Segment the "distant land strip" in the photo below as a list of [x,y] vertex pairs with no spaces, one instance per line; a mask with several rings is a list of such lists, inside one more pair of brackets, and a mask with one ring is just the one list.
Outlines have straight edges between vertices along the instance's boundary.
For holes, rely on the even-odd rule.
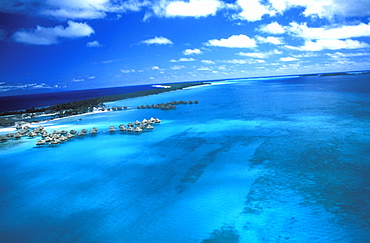
[[184,83],[164,84],[155,89],[139,91],[128,93],[105,96],[64,103],[59,104],[41,108],[28,108],[24,110],[10,111],[0,113],[0,126],[6,127],[15,125],[15,120],[4,116],[19,115],[29,114],[36,113],[41,113],[46,114],[58,113],[64,117],[70,116],[71,115],[82,114],[93,111],[93,107],[96,107],[104,109],[104,103],[127,99],[153,95],[176,90],[179,90],[190,87],[211,84],[206,82],[188,82]]

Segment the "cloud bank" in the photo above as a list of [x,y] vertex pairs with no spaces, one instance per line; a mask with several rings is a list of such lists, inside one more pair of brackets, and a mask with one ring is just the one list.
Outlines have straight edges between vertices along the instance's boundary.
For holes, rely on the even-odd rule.
[[68,21],[68,26],[66,27],[61,26],[61,25],[53,27],[45,27],[39,26],[35,29],[27,30],[22,29],[13,34],[13,39],[17,42],[26,44],[37,45],[50,45],[57,44],[63,39],[72,39],[85,37],[89,36],[95,32],[88,24],[84,23],[79,23],[72,21]]
[[257,46],[256,43],[256,41],[245,35],[241,34],[239,35],[233,35],[226,39],[222,38],[223,39],[215,39],[209,40],[206,44],[206,45],[211,46],[225,47],[232,48],[253,48]]

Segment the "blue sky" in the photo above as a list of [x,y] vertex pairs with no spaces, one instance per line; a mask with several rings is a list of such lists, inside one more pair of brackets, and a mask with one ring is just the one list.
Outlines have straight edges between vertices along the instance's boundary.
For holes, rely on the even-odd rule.
[[19,91],[30,92],[39,92],[160,83],[247,77],[314,73],[363,70],[370,69],[370,0],[194,0],[127,0],[0,0],[0,95],[12,94]]

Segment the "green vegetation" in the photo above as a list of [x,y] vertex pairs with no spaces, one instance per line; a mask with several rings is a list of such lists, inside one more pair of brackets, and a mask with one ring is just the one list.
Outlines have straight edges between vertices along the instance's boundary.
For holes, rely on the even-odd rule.
[[[134,92],[130,93],[106,96],[76,101],[54,105],[44,108],[29,108],[25,110],[21,111],[13,111],[0,113],[0,117],[1,116],[19,115],[22,119],[30,118],[34,119],[37,115],[46,114],[55,114],[54,117],[64,117],[74,115],[81,114],[93,111],[94,107],[102,110],[106,109],[105,108],[104,102],[109,102],[151,95],[172,91],[194,86],[209,84],[204,82],[190,82],[188,83],[164,84],[162,85],[170,87],[166,88],[160,88],[148,90]],[[7,118],[0,118],[0,122],[2,126],[14,125],[14,120]],[[117,108],[112,108],[112,110],[122,110],[122,106]],[[19,116],[18,118],[15,120],[19,120]],[[128,107],[124,107],[125,109]]]
[[101,97],[99,98],[102,104],[104,102],[109,102],[126,99],[139,97],[157,94],[172,91],[181,89],[189,87],[207,84],[209,84],[210,83],[200,82],[188,82],[190,83],[186,83],[166,84],[162,84],[165,86],[170,86],[170,88],[161,88],[149,90],[139,91],[130,93]]
[[322,77],[329,76],[336,76],[351,75],[366,74],[370,74],[370,71],[360,71],[358,72],[341,72],[329,73],[317,74],[319,73],[313,74],[307,74],[299,75],[303,77],[312,76],[318,76]]

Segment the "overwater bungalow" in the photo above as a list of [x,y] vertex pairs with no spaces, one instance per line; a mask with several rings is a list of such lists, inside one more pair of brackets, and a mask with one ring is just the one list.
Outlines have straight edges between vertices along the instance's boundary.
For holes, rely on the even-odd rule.
[[36,137],[38,135],[34,132],[29,132],[28,135],[30,138]]
[[77,134],[77,136],[83,136],[87,133],[85,133],[81,131],[80,130]]
[[53,134],[51,138],[54,139],[59,139],[60,137],[61,136],[57,134]]
[[68,139],[74,138],[74,135],[70,133],[68,133],[67,136]]
[[95,133],[96,135],[98,131],[94,129],[92,129],[91,131],[90,129],[90,134],[94,135]]
[[54,139],[50,141],[50,145],[56,145],[60,144],[60,140],[58,139]]
[[[27,136],[31,138],[39,136],[40,138],[36,143],[36,145],[40,145],[49,144],[53,146],[67,141],[72,138],[76,135],[82,137],[88,132],[91,134],[98,134],[98,128],[94,127],[89,132],[86,128],[78,132],[73,129],[69,132],[65,130],[60,131],[56,130],[50,133],[45,130],[43,126],[38,126],[37,128],[31,129],[27,125],[23,129],[19,130],[15,133],[7,133],[6,135],[0,136],[0,141],[6,141],[13,138],[19,139],[23,136]],[[123,124],[119,124],[119,130],[123,132],[133,132],[136,134],[140,133],[144,131],[150,131],[154,129],[152,124],[161,122],[161,119],[151,117],[150,119],[143,119],[142,121],[136,120],[133,124],[132,122],[128,123],[127,127]],[[109,132],[113,132],[117,131],[114,126],[110,126],[108,130]]]
[[36,144],[36,145],[40,146],[41,145],[45,145],[46,141],[41,139],[37,141]]
[[135,132],[139,133],[143,131],[140,127],[136,127],[134,128],[134,132]]
[[70,130],[70,134],[76,134],[78,132],[75,130]]
[[6,137],[11,138],[15,137],[14,136],[14,134],[10,133],[9,132],[6,136]]
[[67,134],[68,132],[66,130],[62,130],[60,133],[63,135]]
[[133,132],[134,130],[135,129],[131,126],[127,127],[126,131],[129,132]]

